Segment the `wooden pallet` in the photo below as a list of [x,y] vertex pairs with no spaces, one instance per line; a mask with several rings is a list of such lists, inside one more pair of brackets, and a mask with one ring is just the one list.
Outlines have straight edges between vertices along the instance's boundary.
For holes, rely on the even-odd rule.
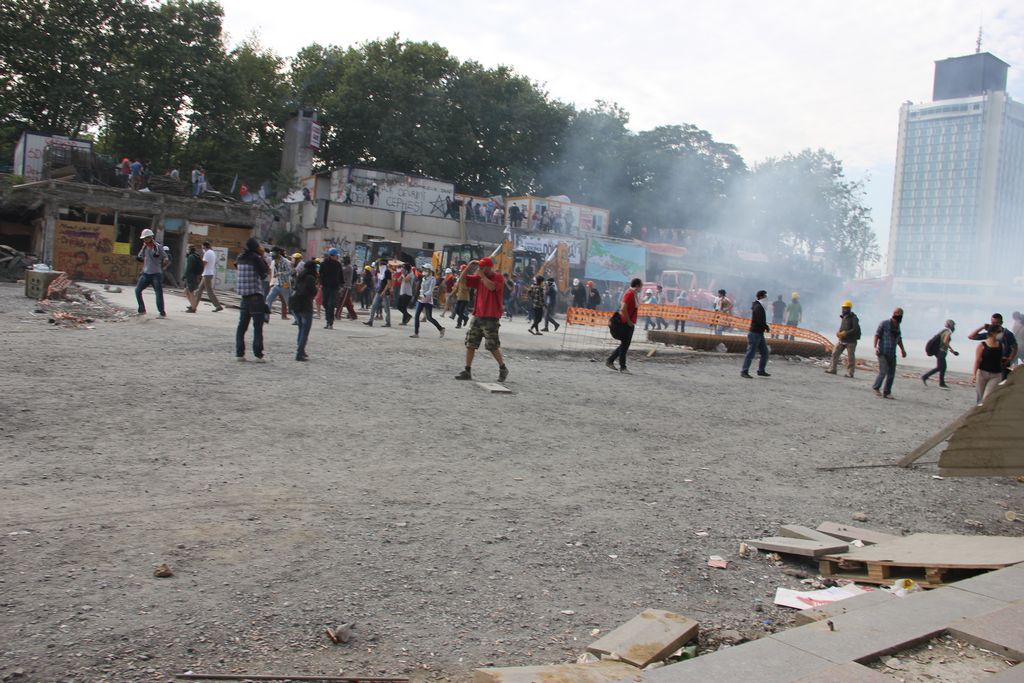
[[819,570],[823,576],[852,579],[856,581],[879,584],[888,584],[898,579],[911,578],[924,587],[936,587],[975,574],[1024,562],[1024,538],[1006,537],[965,536],[930,534],[915,534],[848,552],[819,558]]

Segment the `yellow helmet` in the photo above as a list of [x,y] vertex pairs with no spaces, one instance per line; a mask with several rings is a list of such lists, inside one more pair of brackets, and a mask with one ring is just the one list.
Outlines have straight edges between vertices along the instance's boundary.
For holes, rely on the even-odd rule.
[[844,308],[848,308],[852,309],[853,307],[853,302],[850,300],[846,300],[842,303],[841,307]]
[[301,252],[297,252],[292,254],[292,258],[295,259],[300,259],[304,256]]
[[799,297],[799,296],[798,292],[792,292],[791,294],[791,298],[795,299]]

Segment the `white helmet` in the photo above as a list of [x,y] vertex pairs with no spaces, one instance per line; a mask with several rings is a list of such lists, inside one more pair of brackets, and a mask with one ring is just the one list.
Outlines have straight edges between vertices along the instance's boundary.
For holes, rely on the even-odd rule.
[[580,284],[580,280],[578,278],[574,278],[573,283],[574,286],[578,286]]
[[141,232],[140,239],[145,239],[150,237],[154,237],[154,232],[150,229],[146,228],[148,229],[145,229]]

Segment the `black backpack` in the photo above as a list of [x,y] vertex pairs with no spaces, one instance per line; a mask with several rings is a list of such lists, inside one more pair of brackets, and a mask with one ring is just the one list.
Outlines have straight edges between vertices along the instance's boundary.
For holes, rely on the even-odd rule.
[[925,345],[925,352],[927,356],[935,356],[940,349],[942,332],[939,332],[932,337]]

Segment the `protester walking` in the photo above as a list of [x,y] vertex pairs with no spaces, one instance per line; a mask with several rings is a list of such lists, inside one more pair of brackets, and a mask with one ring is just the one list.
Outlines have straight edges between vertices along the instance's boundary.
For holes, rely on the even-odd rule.
[[[627,354],[636,326],[638,318],[638,298],[643,282],[640,278],[635,278],[630,282],[630,286],[625,292],[622,297],[618,314],[620,321],[621,329],[618,346],[608,358],[605,364],[610,370],[616,370],[621,373],[630,374],[627,368]],[[617,359],[619,365],[617,369],[615,365]]]
[[388,266],[386,258],[380,258],[378,268],[378,273],[376,281],[376,291],[370,308],[369,319],[362,324],[372,327],[376,316],[383,311],[385,318],[385,323],[382,327],[391,327],[390,314],[391,312],[390,301],[392,289],[392,273]]
[[756,299],[752,304],[752,319],[748,334],[748,344],[740,375],[745,378],[752,378],[749,372],[755,353],[760,354],[757,376],[770,377],[766,370],[769,356],[769,349],[764,335],[771,330],[767,322],[767,314],[764,304],[768,294],[765,290],[761,290],[756,293]]
[[[398,273],[397,277],[398,281],[398,312],[402,314],[402,321],[399,325],[408,325],[413,316],[409,314],[409,304],[412,303],[412,283],[413,277],[412,270],[412,266],[407,263],[403,263],[402,268]],[[418,317],[415,324],[419,324]]]
[[498,383],[505,381],[509,373],[500,348],[499,332],[502,315],[502,295],[504,287],[504,276],[493,269],[493,260],[488,256],[477,261],[473,260],[460,276],[460,281],[465,281],[468,286],[476,291],[476,297],[473,315],[465,340],[466,349],[465,368],[455,378],[459,380],[472,380],[472,365],[476,351],[483,340],[486,349],[491,352],[499,367]]
[[202,242],[203,254],[202,259],[203,263],[202,280],[195,296],[196,308],[201,301],[204,290],[214,306],[214,312],[220,312],[223,308],[216,296],[214,289],[214,280],[218,258],[217,252],[213,250],[209,242]]
[[281,304],[281,316],[282,320],[288,320],[288,297],[292,272],[292,266],[281,247],[274,247],[272,251],[273,257],[271,261],[271,287],[267,295],[266,306],[271,310],[276,299],[280,298]]
[[317,271],[316,264],[313,260],[309,260],[295,277],[289,304],[292,316],[298,328],[297,332],[296,361],[308,361],[306,349],[313,322],[313,303],[317,290]]
[[142,246],[136,257],[137,261],[143,264],[141,273],[135,289],[135,293],[139,314],[146,314],[146,307],[142,297],[142,292],[149,287],[153,288],[155,295],[157,309],[160,317],[166,317],[162,285],[163,277],[163,271],[169,260],[161,244],[155,241],[154,232],[150,229],[144,229],[141,234]]
[[322,301],[325,319],[324,329],[333,329],[335,312],[342,281],[342,267],[339,260],[340,252],[337,248],[330,248],[327,253],[327,258],[321,262],[319,272]]
[[976,353],[972,381],[976,386],[977,391],[976,398],[977,405],[981,405],[996,389],[1003,378],[1003,350],[997,335],[993,334],[986,337],[978,346]]
[[927,380],[937,372],[939,376],[939,388],[949,388],[945,381],[945,376],[947,369],[947,354],[952,353],[955,357],[960,354],[951,347],[951,338],[955,328],[955,320],[946,320],[943,329],[930,340],[926,346],[926,354],[936,357],[936,367],[921,375],[922,382],[927,386]]
[[[802,320],[803,314],[802,304],[798,292],[792,292],[791,297],[791,301],[786,311],[787,325],[791,327],[798,327]],[[786,340],[793,340],[796,338],[792,335],[786,335]]]
[[537,275],[534,283],[528,289],[528,296],[532,306],[531,324],[528,328],[528,332],[533,335],[542,335],[539,325],[544,315],[544,310],[546,289],[543,275]]
[[336,319],[342,315],[343,311],[347,310],[347,316],[349,320],[356,320],[358,317],[354,307],[352,298],[356,276],[357,274],[349,256],[345,255],[342,259],[342,284],[335,316]]
[[[713,305],[713,310],[725,316],[731,316],[733,308],[732,300],[729,298],[725,289],[719,289]],[[713,326],[715,335],[722,335],[727,327],[722,325]]]
[[424,320],[433,324],[438,331],[440,337],[444,337],[445,328],[436,321],[432,315],[435,291],[438,284],[431,265],[426,265],[421,267],[423,274],[421,279],[419,295],[413,315],[414,321],[414,334],[410,337],[415,338],[419,336],[420,320],[420,312],[424,314]]
[[546,287],[545,298],[545,325],[544,332],[549,331],[549,326],[553,324],[555,333],[561,327],[555,317],[558,292],[554,278],[548,278]]
[[189,245],[187,250],[184,276],[185,284],[185,295],[190,305],[186,308],[186,312],[195,313],[198,306],[198,292],[202,277],[203,263],[194,245]]
[[236,331],[235,355],[237,360],[244,361],[246,352],[245,337],[251,321],[253,327],[253,340],[252,351],[257,362],[264,362],[264,351],[263,328],[267,313],[263,292],[262,281],[269,274],[269,269],[263,257],[263,249],[255,238],[249,238],[245,244],[245,249],[236,260],[236,292],[241,297],[239,322]]
[[879,365],[878,374],[873,384],[873,389],[879,397],[890,399],[897,366],[896,350],[899,349],[903,358],[907,357],[901,334],[901,325],[903,317],[903,308],[896,308],[890,319],[883,321],[879,324],[874,337],[874,347]]
[[[838,340],[832,353],[830,365],[826,372],[833,375],[837,374],[837,365],[844,351],[847,353],[846,376],[853,379],[856,367],[856,348],[862,334],[858,316],[853,311],[853,301],[847,300],[842,303],[840,316],[841,321],[837,336]],[[781,297],[775,303],[781,301]]]
[[461,276],[468,266],[464,264],[460,266],[460,278],[454,283],[453,292],[455,301],[454,310],[454,316],[457,322],[456,329],[468,325],[469,319],[468,315],[471,293],[468,285]]

